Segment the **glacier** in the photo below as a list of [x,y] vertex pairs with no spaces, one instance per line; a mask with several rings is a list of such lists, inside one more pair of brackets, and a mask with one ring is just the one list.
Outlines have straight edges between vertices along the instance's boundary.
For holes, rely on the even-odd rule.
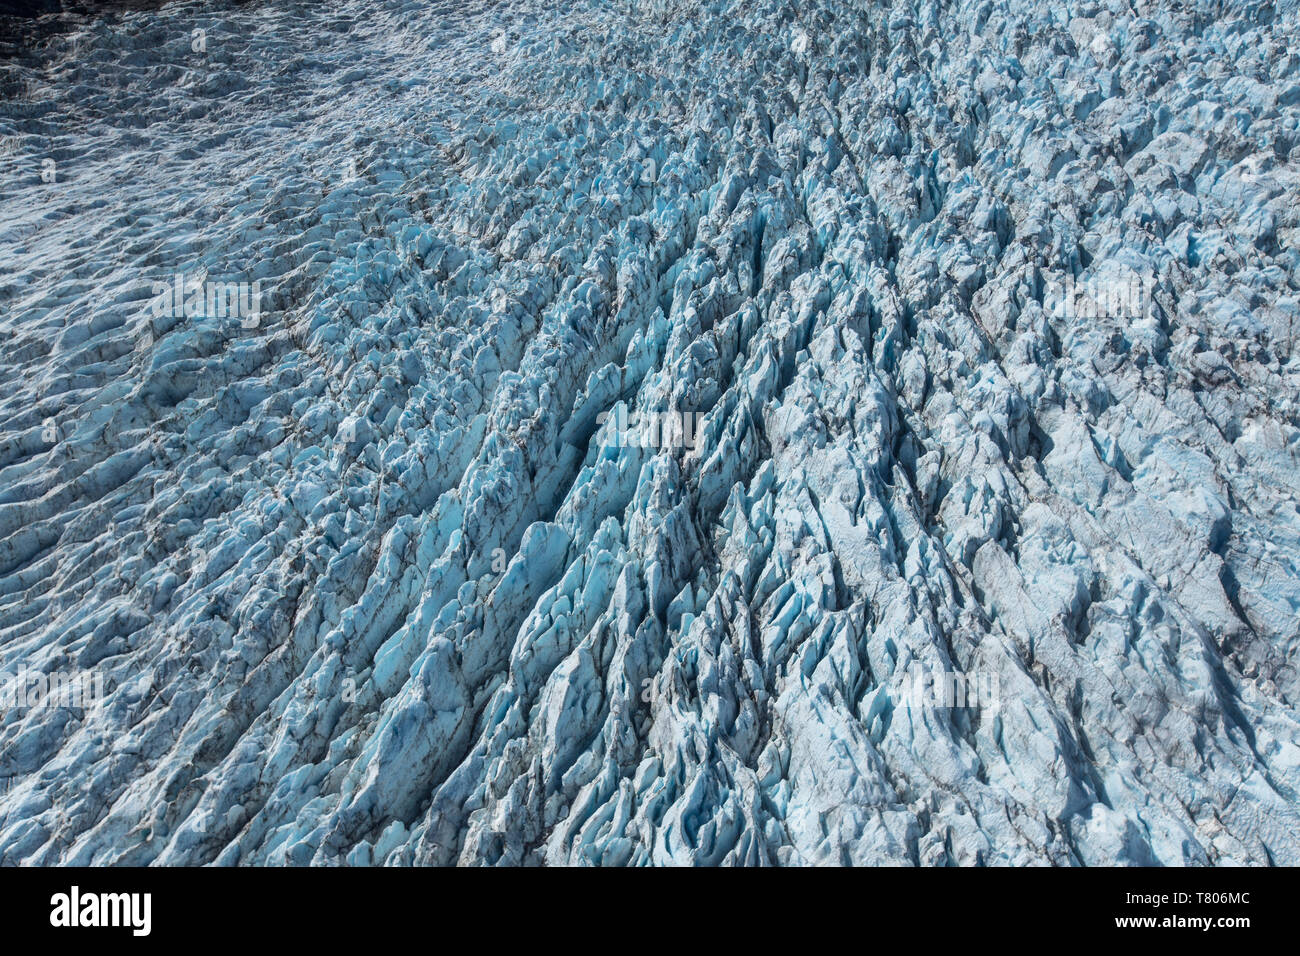
[[[150,9],[47,17],[39,42],[6,46],[0,78],[0,675],[14,692],[0,702],[0,863],[111,865],[1143,865],[1300,864],[1300,322],[1300,19],[1296,3],[1189,0],[746,0],[182,2]],[[83,692],[73,707],[53,692],[71,678]]]

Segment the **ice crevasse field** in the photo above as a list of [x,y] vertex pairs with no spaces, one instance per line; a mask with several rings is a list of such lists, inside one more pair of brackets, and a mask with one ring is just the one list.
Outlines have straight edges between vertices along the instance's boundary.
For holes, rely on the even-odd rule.
[[1300,864],[1300,127],[1300,17],[1296,2],[813,0],[181,2],[105,16],[68,18],[0,61],[0,688],[0,864]]

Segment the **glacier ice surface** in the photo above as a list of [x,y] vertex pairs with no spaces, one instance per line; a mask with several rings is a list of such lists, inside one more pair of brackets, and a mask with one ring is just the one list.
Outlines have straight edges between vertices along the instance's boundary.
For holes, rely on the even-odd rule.
[[[10,700],[0,711],[0,862],[99,864],[1300,864],[1298,299],[1300,60],[1296,3],[988,0],[621,2],[188,2],[72,23],[0,66],[0,677],[27,682],[90,675],[100,683],[81,708]],[[224,310],[187,294],[191,284],[236,296]]]

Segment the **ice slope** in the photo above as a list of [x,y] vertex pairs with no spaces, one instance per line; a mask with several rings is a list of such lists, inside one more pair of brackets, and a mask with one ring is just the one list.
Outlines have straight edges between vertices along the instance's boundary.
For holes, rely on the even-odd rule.
[[[1298,269],[1300,68],[1296,3],[963,2],[505,3],[376,1],[180,4],[67,28],[4,66],[0,126],[0,672],[94,673],[106,692],[85,708],[10,706],[0,714],[0,862],[106,864],[1123,864],[1300,863]],[[154,314],[152,285],[178,273],[262,282],[258,320]],[[996,677],[997,707],[918,706],[907,692],[919,669]],[[628,416],[699,414],[691,439],[644,447],[615,432]],[[1058,290],[1132,288],[1141,293],[1082,308]]]

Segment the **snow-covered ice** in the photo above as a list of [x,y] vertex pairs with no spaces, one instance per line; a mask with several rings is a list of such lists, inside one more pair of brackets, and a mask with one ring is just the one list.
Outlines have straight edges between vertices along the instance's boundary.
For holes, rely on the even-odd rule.
[[[713,0],[188,2],[65,24],[0,66],[0,676],[19,691],[0,701],[0,863],[153,864],[1300,864],[1300,15],[1295,2]],[[82,707],[57,699],[50,678],[81,680]]]

